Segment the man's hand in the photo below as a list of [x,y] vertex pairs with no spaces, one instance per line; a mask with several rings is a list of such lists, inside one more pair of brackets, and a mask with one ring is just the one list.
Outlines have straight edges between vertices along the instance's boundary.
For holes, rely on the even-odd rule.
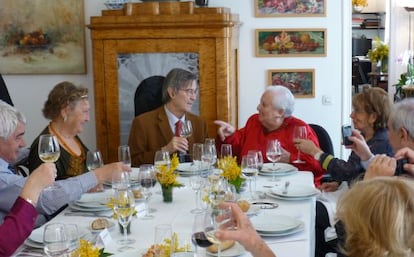
[[188,146],[188,141],[186,138],[178,137],[174,136],[168,144],[162,148],[164,150],[170,152],[168,153],[173,153],[178,151],[180,152],[184,152],[188,151],[189,147]]
[[406,160],[407,158],[409,163],[404,165],[403,168],[404,170],[414,176],[414,150],[410,148],[406,147],[404,147],[396,152],[394,157],[398,160],[406,158]]
[[219,132],[217,132],[222,142],[223,141],[224,141],[226,137],[230,136],[235,132],[235,128],[233,126],[226,122],[219,120],[215,120],[214,123],[219,126],[218,131]]

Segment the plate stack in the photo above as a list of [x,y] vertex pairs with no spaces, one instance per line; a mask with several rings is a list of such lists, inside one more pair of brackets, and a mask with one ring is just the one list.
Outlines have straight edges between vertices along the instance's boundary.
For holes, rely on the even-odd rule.
[[311,185],[293,184],[288,187],[287,191],[286,192],[284,187],[283,187],[276,189],[272,189],[267,192],[267,196],[273,198],[291,201],[300,200],[306,200],[319,194],[321,192],[318,190]]
[[284,176],[293,174],[299,171],[298,170],[295,166],[287,163],[275,163],[273,166],[273,163],[265,163],[262,168],[259,172],[259,175],[266,176]]
[[190,176],[192,175],[201,173],[206,172],[208,171],[209,165],[206,163],[202,163],[198,165],[195,165],[191,162],[186,162],[184,163],[180,163],[176,170],[178,174],[179,174],[182,176]]
[[[43,249],[44,248],[43,239],[44,227],[42,226],[38,228],[33,230],[30,236],[25,240],[24,244],[27,246],[39,249]],[[92,237],[91,233],[87,229],[78,227],[78,231],[80,238],[88,239]]]
[[297,219],[289,216],[281,215],[276,215],[272,216],[268,215],[259,216],[251,218],[251,222],[258,233],[263,237],[270,237],[285,236],[294,234],[304,230],[304,223]]

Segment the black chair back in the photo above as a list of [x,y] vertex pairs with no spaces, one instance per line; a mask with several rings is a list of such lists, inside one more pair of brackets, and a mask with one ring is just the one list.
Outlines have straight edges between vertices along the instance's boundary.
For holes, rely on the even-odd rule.
[[4,101],[9,104],[9,105],[14,106],[10,96],[6,85],[1,74],[0,75],[0,99]]
[[326,153],[330,153],[328,154],[334,155],[334,150],[332,141],[327,131],[322,127],[316,124],[309,124],[317,136],[318,138],[321,149]]
[[134,99],[135,111],[135,117],[143,113],[153,110],[162,105],[162,87],[165,77],[163,76],[152,76],[143,80],[139,85],[135,93]]

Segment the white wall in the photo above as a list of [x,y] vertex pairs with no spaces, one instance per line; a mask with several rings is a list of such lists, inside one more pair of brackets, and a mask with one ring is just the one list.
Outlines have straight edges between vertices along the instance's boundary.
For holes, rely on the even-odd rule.
[[[332,1],[324,0],[327,4],[327,16],[315,18],[254,18],[254,0],[210,0],[210,6],[217,6],[230,7],[233,13],[238,13],[243,24],[240,29],[240,41],[239,58],[240,62],[239,109],[239,126],[243,126],[249,116],[256,112],[256,107],[267,82],[267,69],[282,69],[314,68],[316,72],[316,87],[315,98],[307,99],[297,99],[296,109],[294,115],[310,123],[317,123],[326,128],[333,139],[336,155],[340,155],[340,125],[349,122],[348,116],[350,108],[350,65],[350,40],[351,36],[350,23],[350,4],[345,1]],[[47,121],[41,116],[41,109],[48,93],[54,85],[63,80],[68,80],[88,87],[93,93],[93,86],[90,33],[86,27],[87,59],[87,75],[5,75],[4,78],[8,87],[15,105],[27,116],[28,122],[26,138],[29,144],[46,125]],[[303,58],[298,57],[282,58],[258,58],[254,56],[254,30],[260,28],[327,28],[327,57]],[[90,121],[81,137],[90,148],[94,148],[96,144],[94,113],[93,108]],[[104,7],[103,0],[85,0],[85,8],[86,24],[89,24],[89,16],[97,16]],[[328,97],[332,104],[328,105],[322,105],[322,96]],[[90,97],[91,105],[94,106],[93,97]]]

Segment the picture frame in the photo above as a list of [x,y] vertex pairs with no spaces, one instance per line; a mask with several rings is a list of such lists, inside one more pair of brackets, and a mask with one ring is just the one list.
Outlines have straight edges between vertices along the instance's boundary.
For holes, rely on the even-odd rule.
[[327,30],[322,28],[298,28],[294,29],[255,29],[255,51],[257,57],[326,57],[327,41]]
[[61,0],[38,0],[34,1],[18,0],[0,0],[0,73],[5,74],[86,74],[84,2],[83,0],[73,0],[69,1]]
[[326,4],[327,0],[300,0],[302,1],[292,0],[277,1],[273,0],[254,0],[254,4],[255,14],[256,17],[326,17]]
[[268,85],[279,85],[287,87],[293,94],[297,98],[315,98],[315,69],[272,69],[268,71]]

